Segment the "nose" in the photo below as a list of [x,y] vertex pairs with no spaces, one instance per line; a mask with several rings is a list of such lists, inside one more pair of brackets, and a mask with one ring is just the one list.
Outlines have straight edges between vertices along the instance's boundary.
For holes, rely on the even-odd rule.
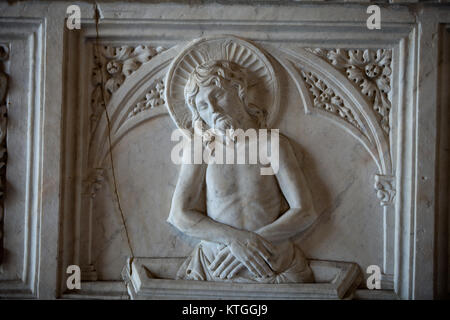
[[223,111],[220,106],[218,106],[214,99],[208,99],[207,101],[208,107],[208,111],[212,114]]

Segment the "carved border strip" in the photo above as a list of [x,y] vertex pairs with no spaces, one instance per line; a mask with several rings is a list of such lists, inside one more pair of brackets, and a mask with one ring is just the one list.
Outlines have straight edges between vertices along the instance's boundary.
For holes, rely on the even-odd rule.
[[6,188],[6,175],[7,153],[6,137],[7,131],[7,107],[6,103],[8,87],[8,77],[5,71],[4,61],[8,60],[9,56],[9,46],[5,44],[0,44],[0,264],[2,263],[3,257],[3,228],[4,208],[4,204]]
[[306,72],[302,70],[299,70],[309,90],[313,96],[314,107],[326,111],[339,117],[357,129],[366,136],[367,135],[359,118],[352,110],[353,109],[347,107],[346,104],[340,96],[336,94],[334,90],[323,81],[317,77],[317,75],[312,72]]
[[143,111],[149,109],[165,105],[164,95],[164,91],[165,87],[163,79],[160,79],[155,81],[149,89],[147,94],[138,102],[136,104],[135,108],[128,113],[128,118],[131,118]]
[[[58,135],[56,131],[60,130],[59,115],[55,110],[59,110],[58,103],[43,103],[46,96],[53,93],[61,81],[45,78],[45,37],[46,31],[44,18],[4,18],[0,20],[1,28],[1,44],[8,44],[8,58],[0,62],[2,72],[6,72],[9,80],[8,92],[3,102],[7,106],[8,130],[7,134],[8,154],[7,179],[13,178],[13,181],[7,181],[5,202],[4,239],[3,258],[4,271],[8,280],[0,281],[0,296],[14,298],[51,298],[51,292],[47,288],[52,287],[57,280],[51,277],[57,269],[57,260],[52,258],[58,251],[58,245],[52,233],[59,220],[59,197],[57,184],[60,160],[53,157],[56,148],[60,145],[55,139],[45,140],[43,136]],[[14,144],[14,151],[16,162],[12,163],[11,140],[24,142],[26,147]],[[11,130],[11,118],[17,119],[19,125],[29,130]],[[49,158],[52,166],[42,166]],[[11,193],[11,183],[19,192]],[[59,101],[57,95],[50,98],[51,101]],[[54,48],[56,43],[50,43],[47,48]],[[14,87],[13,82],[23,84]],[[56,68],[50,68],[52,72]]]

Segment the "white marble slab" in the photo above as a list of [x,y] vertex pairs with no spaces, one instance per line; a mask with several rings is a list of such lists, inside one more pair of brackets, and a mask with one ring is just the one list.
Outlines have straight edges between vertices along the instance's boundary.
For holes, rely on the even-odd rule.
[[163,259],[153,258],[135,258],[131,264],[127,263],[124,268],[122,274],[127,285],[128,291],[132,299],[237,299],[343,299],[350,297],[362,279],[362,275],[357,265],[353,263],[312,260],[310,264],[316,279],[316,283],[293,284],[251,284],[180,280],[173,280],[177,270],[185,258],[169,258]]

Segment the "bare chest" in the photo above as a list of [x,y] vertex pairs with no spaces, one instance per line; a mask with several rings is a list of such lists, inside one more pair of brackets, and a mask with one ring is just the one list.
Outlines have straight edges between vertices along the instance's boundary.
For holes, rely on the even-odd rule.
[[208,215],[218,221],[241,228],[244,227],[250,230],[255,229],[271,222],[280,214],[280,206],[282,195],[275,176],[260,175],[260,165],[209,165],[206,174],[206,198]]
[[209,165],[206,174],[206,182],[208,191],[220,197],[236,194],[236,195],[240,194],[248,196],[252,195],[256,196],[261,194],[261,192],[270,193],[279,193],[279,188],[275,176],[271,175],[260,175],[260,165],[236,165],[238,164],[232,165],[223,164],[219,165]]

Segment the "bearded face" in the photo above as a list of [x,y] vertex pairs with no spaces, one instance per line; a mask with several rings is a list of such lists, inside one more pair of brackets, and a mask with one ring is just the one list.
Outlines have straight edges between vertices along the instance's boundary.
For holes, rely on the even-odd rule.
[[195,104],[200,117],[206,124],[210,128],[216,133],[223,136],[230,135],[238,128],[242,128],[241,121],[246,115],[243,113],[246,111],[242,102],[237,93],[236,89],[230,86],[226,85],[222,87],[212,85],[210,86],[200,87],[195,99]]
[[[245,70],[235,63],[228,61],[210,61],[202,65],[197,66],[190,76],[184,90],[185,100],[192,113],[192,122],[195,132],[203,136],[204,141],[210,141],[220,136],[228,145],[228,142],[234,140],[234,132],[238,129],[244,129],[246,123],[247,127],[250,121],[255,122],[252,126],[260,127],[263,122],[264,113],[254,107],[247,104],[247,75]],[[207,128],[202,128],[205,123]],[[207,131],[201,134],[200,131]]]

